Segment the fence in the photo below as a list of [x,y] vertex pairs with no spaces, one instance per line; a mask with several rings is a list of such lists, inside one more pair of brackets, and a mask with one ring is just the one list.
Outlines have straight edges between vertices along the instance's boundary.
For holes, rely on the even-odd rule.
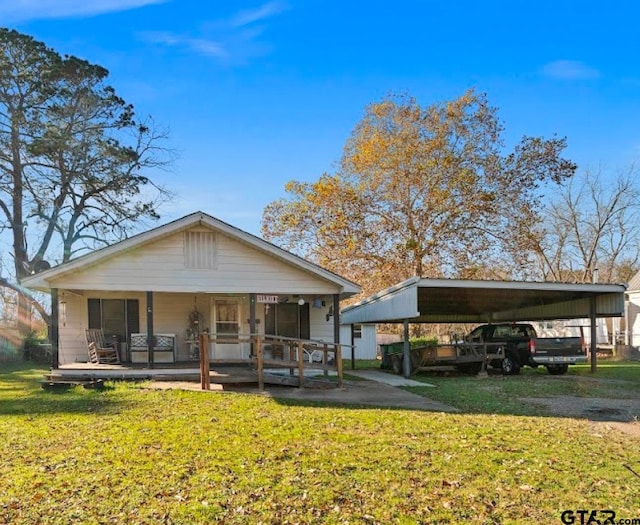
[[[200,365],[201,387],[209,390],[209,371],[211,362],[227,362],[234,361],[227,358],[222,359],[210,358],[208,350],[211,344],[220,345],[237,345],[241,352],[240,358],[235,361],[243,362],[247,361],[252,362],[256,365],[259,389],[264,389],[264,377],[265,369],[288,369],[291,375],[297,374],[299,387],[303,387],[305,370],[315,370],[327,377],[330,372],[335,372],[337,376],[338,386],[342,386],[343,376],[342,353],[340,344],[267,335],[255,334],[214,334],[202,334],[200,338]],[[243,357],[242,348],[246,348],[247,358]]]

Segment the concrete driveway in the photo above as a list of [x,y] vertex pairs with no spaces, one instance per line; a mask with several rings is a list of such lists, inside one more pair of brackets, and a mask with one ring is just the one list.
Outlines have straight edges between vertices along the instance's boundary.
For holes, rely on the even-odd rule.
[[[362,407],[373,407],[394,408],[440,412],[460,412],[457,408],[406,391],[398,386],[432,386],[427,384],[404,378],[380,371],[345,371],[346,374],[362,377],[364,380],[352,381],[344,381],[344,388],[323,386],[317,383],[312,387],[301,388],[286,386],[268,386],[263,392],[255,387],[246,385],[211,384],[211,392],[237,392],[255,394],[278,399],[297,400],[302,402],[335,404]],[[161,389],[177,389],[200,390],[200,384],[192,382],[162,381],[153,381],[150,386]]]

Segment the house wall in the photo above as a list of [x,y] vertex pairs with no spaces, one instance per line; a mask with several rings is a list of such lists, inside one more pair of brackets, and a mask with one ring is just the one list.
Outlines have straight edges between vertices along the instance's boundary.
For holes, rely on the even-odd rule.
[[[198,269],[188,268],[185,262],[185,232],[179,232],[101,262],[91,267],[62,276],[51,283],[52,287],[81,290],[130,290],[223,293],[262,293],[331,294],[340,292],[336,286],[253,247],[246,245],[219,232],[215,233],[215,250],[212,269]],[[206,228],[194,228],[188,231],[212,232]]]
[[626,312],[628,317],[625,321],[628,331],[629,345],[636,347],[640,347],[640,293],[630,293],[628,296],[628,302]]
[[88,327],[88,299],[92,298],[113,299],[138,299],[140,306],[140,325],[141,331],[146,324],[146,317],[143,318],[146,307],[146,294],[138,292],[98,292],[86,291],[81,294],[67,290],[59,290],[59,312],[60,316],[59,325],[59,364],[67,364],[75,362],[85,362],[87,358],[87,347],[85,331]]
[[[188,360],[190,347],[187,341],[187,330],[189,326],[189,315],[195,308],[201,313],[203,320],[202,329],[212,330],[212,307],[216,299],[232,298],[238,300],[240,308],[240,331],[244,334],[250,334],[249,319],[250,315],[249,294],[216,294],[162,293],[153,294],[154,333],[174,333],[176,337],[176,358],[179,362]],[[146,293],[138,292],[83,291],[82,294],[68,290],[59,290],[59,301],[65,305],[60,307],[59,346],[59,361],[61,365],[87,361],[87,346],[84,332],[88,327],[88,298],[112,299],[137,299],[139,303],[139,320],[140,332],[146,333],[147,319],[146,314],[147,310]],[[316,308],[310,307],[310,339],[333,342],[333,318],[326,319],[327,308]],[[264,304],[257,303],[256,307],[257,333],[264,334]],[[305,301],[311,302],[315,296],[302,296]],[[326,305],[330,303],[331,297],[324,297]]]
[[[574,319],[570,320],[540,321],[531,322],[535,329],[539,337],[584,337],[585,344],[589,345],[591,341],[590,319]],[[606,319],[602,318],[596,318],[596,328],[597,344],[608,344],[610,339]]]

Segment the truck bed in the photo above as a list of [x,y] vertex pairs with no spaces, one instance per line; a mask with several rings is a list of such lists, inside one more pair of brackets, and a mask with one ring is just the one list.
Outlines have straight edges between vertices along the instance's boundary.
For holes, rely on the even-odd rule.
[[536,352],[532,354],[531,359],[533,363],[542,365],[553,364],[570,364],[583,363],[587,362],[587,356],[583,344],[582,338],[578,337],[553,337],[549,338],[534,338]]

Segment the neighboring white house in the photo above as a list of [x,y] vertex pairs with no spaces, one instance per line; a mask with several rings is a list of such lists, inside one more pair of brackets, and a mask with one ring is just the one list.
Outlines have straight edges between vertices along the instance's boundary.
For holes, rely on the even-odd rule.
[[626,294],[625,309],[625,344],[636,347],[640,347],[640,271],[629,282]]
[[[202,212],[197,212],[24,279],[23,286],[51,292],[58,304],[58,363],[62,364],[87,361],[86,329],[102,329],[106,339],[119,342],[122,362],[147,362],[146,351],[136,354],[136,341],[145,341],[148,330],[172,348],[162,354],[163,362],[187,361],[194,358],[194,342],[202,331],[220,334],[267,334],[334,343],[340,337],[339,324],[332,314],[339,311],[339,301],[362,291],[358,285],[350,281]],[[213,359],[243,359],[248,357],[247,344],[216,344],[208,350]]]
[[[538,321],[530,322],[534,327],[539,337],[583,337],[585,344],[590,345],[591,340],[590,319],[572,319],[568,320]],[[607,325],[606,319],[602,318],[596,318],[596,343],[600,345],[606,345],[610,343],[609,333]]]

